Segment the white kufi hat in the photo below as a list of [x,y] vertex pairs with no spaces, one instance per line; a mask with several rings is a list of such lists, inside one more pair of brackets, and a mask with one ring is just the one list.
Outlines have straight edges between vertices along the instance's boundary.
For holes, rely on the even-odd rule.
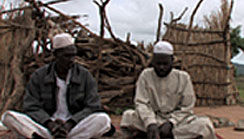
[[172,44],[168,43],[170,42],[164,41],[161,41],[157,42],[154,46],[153,53],[158,54],[164,54],[173,55],[173,50],[174,52]]
[[74,45],[74,41],[71,35],[67,33],[60,33],[62,34],[58,34],[54,36],[52,40],[54,50],[55,49],[63,48],[69,46]]

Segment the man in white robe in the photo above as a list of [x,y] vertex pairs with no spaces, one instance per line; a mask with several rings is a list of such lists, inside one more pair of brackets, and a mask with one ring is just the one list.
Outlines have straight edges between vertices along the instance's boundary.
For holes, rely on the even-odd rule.
[[153,68],[147,68],[141,73],[137,82],[136,94],[134,99],[135,103],[135,110],[128,110],[123,113],[122,119],[120,124],[122,131],[132,137],[135,132],[141,131],[147,134],[147,138],[151,139],[169,138],[180,139],[215,139],[216,137],[214,132],[214,128],[210,120],[206,117],[202,117],[194,115],[192,110],[194,106],[196,100],[195,95],[190,77],[188,73],[184,71],[178,70],[173,68],[173,46],[169,42],[163,41],[159,41],[154,47],[154,53],[152,63]]

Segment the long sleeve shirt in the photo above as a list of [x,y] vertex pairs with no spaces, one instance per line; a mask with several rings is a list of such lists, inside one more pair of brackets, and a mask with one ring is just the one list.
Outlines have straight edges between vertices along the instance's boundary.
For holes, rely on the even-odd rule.
[[137,82],[137,86],[135,100],[136,110],[143,122],[144,120],[145,127],[153,123],[157,123],[159,121],[163,122],[167,120],[171,121],[174,125],[178,123],[184,119],[188,115],[192,113],[192,109],[194,106],[196,100],[192,84],[190,77],[187,72],[182,71],[173,69],[167,77],[161,78],[157,76],[153,68],[148,68],[141,73]]

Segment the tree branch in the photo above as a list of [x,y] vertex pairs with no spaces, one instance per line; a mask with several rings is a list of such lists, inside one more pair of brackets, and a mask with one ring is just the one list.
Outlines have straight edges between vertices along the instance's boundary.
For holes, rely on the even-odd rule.
[[[71,1],[69,0],[55,0],[50,2],[44,3],[38,2],[37,6],[42,7],[40,6],[45,6],[53,4],[56,4],[62,2]],[[8,13],[17,11],[22,10],[28,9],[29,8],[33,8],[33,6],[24,6],[26,7],[21,7],[9,10],[1,11],[0,14]],[[25,0],[27,2],[31,2],[29,0]]]
[[189,29],[186,39],[186,44],[187,44],[189,40],[191,35],[191,31],[194,18],[195,15],[200,6],[203,1],[204,0],[199,0],[199,1],[193,12],[191,16],[189,28],[188,26],[188,31]]
[[163,12],[163,8],[162,4],[159,4],[160,14],[159,12],[158,26],[157,32],[156,41],[155,43],[159,41],[161,34],[161,28],[162,22]]
[[186,7],[180,15],[179,17],[172,20],[173,23],[178,21],[181,20],[181,19],[188,9],[188,7]]

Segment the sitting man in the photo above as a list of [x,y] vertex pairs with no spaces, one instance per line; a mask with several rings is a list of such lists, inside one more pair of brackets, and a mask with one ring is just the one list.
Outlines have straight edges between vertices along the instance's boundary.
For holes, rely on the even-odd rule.
[[101,111],[101,105],[100,98],[97,92],[97,85],[95,80],[87,69],[73,62],[77,53],[77,49],[74,44],[73,38],[68,33],[61,33],[53,37],[53,51],[55,58],[53,62],[40,68],[33,73],[26,88],[23,107],[24,113],[20,113],[15,111],[6,111],[2,117],[2,121],[9,129],[18,133],[19,134],[28,138],[45,138],[49,139],[54,138],[66,138],[81,139],[97,138],[109,132],[111,128],[111,119],[107,114]]
[[135,110],[128,110],[123,113],[122,119],[120,124],[121,130],[125,133],[127,137],[135,137],[136,133],[144,133],[144,138],[148,137],[150,139],[160,139],[164,138],[171,139],[203,139],[216,139],[213,126],[210,120],[206,117],[202,117],[194,115],[192,110],[196,99],[190,77],[187,72],[178,70],[173,68],[173,46],[169,42],[163,41],[159,41],[154,47],[152,64],[153,68],[147,68],[141,73],[137,82],[136,94],[134,99],[135,103]]

